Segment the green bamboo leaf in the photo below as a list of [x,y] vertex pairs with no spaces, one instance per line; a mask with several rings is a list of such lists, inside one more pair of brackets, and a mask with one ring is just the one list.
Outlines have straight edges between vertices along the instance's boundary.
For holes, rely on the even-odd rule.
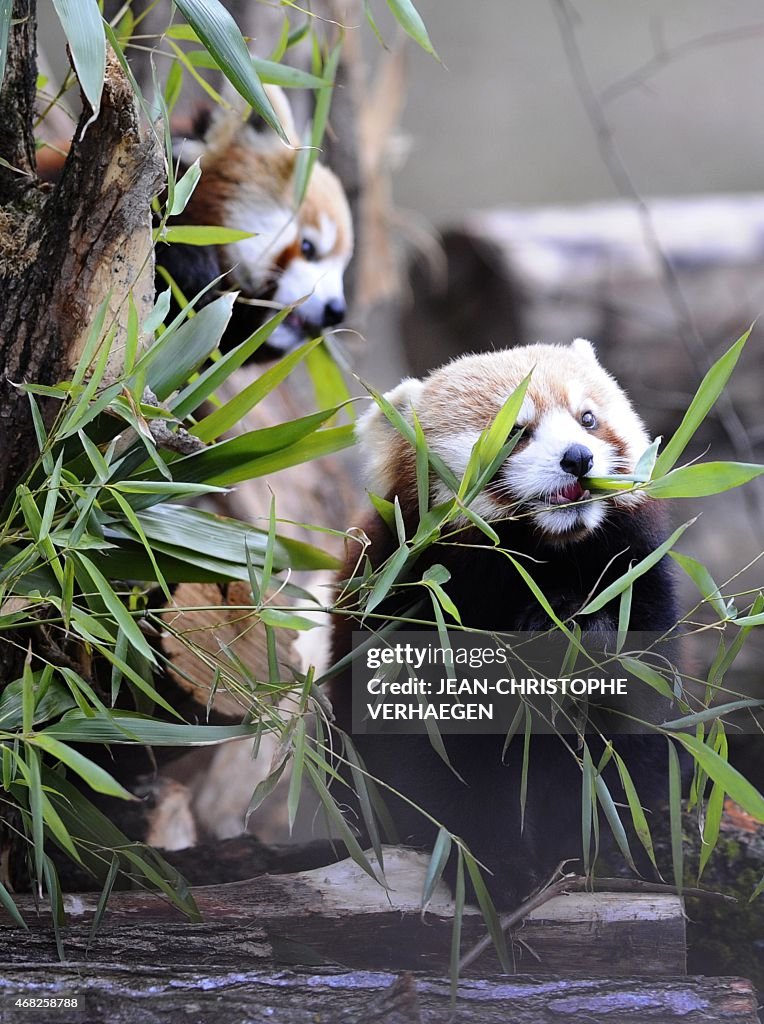
[[230,469],[214,478],[217,483],[231,485],[241,481],[269,475],[290,467],[302,464],[339,451],[352,446],[356,440],[353,425],[347,424],[339,427],[332,427],[315,431],[293,444],[273,452],[251,459],[247,463]]
[[714,781],[707,803],[697,877],[699,882],[702,874],[715,847],[718,839],[723,812],[725,794],[722,786]]
[[[262,83],[278,85],[283,88],[294,88],[317,89],[327,84],[326,79],[286,64],[281,64],[273,60],[254,58],[250,59],[254,69]],[[188,58],[193,66],[202,68],[217,69],[218,65],[214,59],[205,51],[189,51]]]
[[365,605],[365,615],[371,613],[387,596],[403,570],[410,555],[410,550],[404,543],[395,551],[379,574],[373,586]]
[[389,6],[396,19],[403,29],[426,53],[430,54],[439,61],[441,61],[433,46],[423,20],[411,0],[387,0]]
[[[216,560],[232,562],[246,568],[248,549],[263,557],[267,546],[267,532],[240,522],[197,509],[166,504],[137,514],[147,537],[171,546],[179,554],[186,548],[191,552],[215,551]],[[278,536],[274,548],[274,570],[279,571],[288,567],[299,569],[332,568],[337,566],[336,559],[307,544]]]
[[295,168],[295,202],[298,207],[303,203],[312,171],[322,145],[327,123],[335,79],[342,49],[342,38],[329,54],[323,68],[323,78],[325,82],[317,91],[314,112],[309,139],[306,146],[299,151]]
[[656,461],[653,474],[654,479],[663,476],[675,465],[699,427],[715,404],[731,375],[753,328],[749,328],[727,352],[709,369],[699,387],[678,429]]
[[253,724],[224,726],[176,724],[125,712],[89,716],[78,710],[72,710],[63,716],[60,721],[36,734],[36,738],[44,737],[69,743],[122,744],[137,743],[156,746],[202,746],[211,745],[254,736],[257,726]]
[[376,857],[380,872],[384,873],[384,865],[383,850],[369,789],[373,784],[364,773],[362,763],[352,742],[349,737],[344,737],[344,752],[350,767],[353,787],[357,797],[364,825]]
[[52,473],[53,463],[52,453],[49,448],[47,435],[41,412],[33,394],[28,392],[28,396],[34,429],[43,467],[47,474]]
[[168,329],[139,363],[138,370],[146,369],[146,382],[161,402],[185,383],[189,375],[215,350],[229,322],[235,297],[232,293],[221,296],[198,311],[194,317],[183,324],[175,331]]
[[631,776],[624,761],[614,749],[613,753],[623,787],[625,792],[635,831],[653,866],[657,869],[652,840],[648,823]]
[[[681,768],[676,748],[672,742],[668,739],[669,795],[670,824],[671,838],[672,862],[674,877],[674,882],[680,896],[683,885],[684,865],[682,837]],[[685,737],[676,737],[683,742]],[[704,746],[701,740],[699,746]]]
[[262,622],[273,627],[284,628],[289,628],[300,631],[306,631],[317,627],[320,623],[316,621],[289,611],[288,609],[274,608],[264,608],[260,613],[260,618]]
[[97,0],[53,0],[53,4],[64,31],[80,85],[92,109],[92,115],[88,124],[95,120],[99,112],[105,74],[106,58],[106,40],[102,17]]
[[[186,482],[203,481],[207,484],[233,484],[253,477],[263,456],[281,453],[316,432],[325,422],[335,416],[338,408],[332,408],[280,424],[245,433],[210,446],[201,451],[174,461],[171,468],[175,480]],[[132,481],[137,488],[143,481]]]
[[[37,724],[59,716],[74,707],[74,700],[69,691],[56,679],[52,679],[43,694],[37,699],[32,714],[32,727]],[[26,732],[32,731],[23,727],[23,690],[25,683],[23,678],[6,685],[0,694],[0,730],[7,732],[21,727]],[[38,693],[42,688],[38,681],[37,687]],[[39,680],[40,673],[35,673]]]
[[[412,408],[412,414],[415,436],[415,461],[418,505],[418,515],[420,522],[429,510],[429,492],[430,488],[429,455],[427,441],[416,412]],[[406,536],[401,538],[399,532],[399,538],[402,543]]]
[[92,945],[103,919],[109,897],[111,893],[119,871],[119,857],[115,853],[112,858],[110,868],[105,878],[91,926],[88,939],[88,948]]
[[461,959],[460,954],[462,929],[465,901],[465,883],[464,856],[461,846],[457,846],[457,862],[456,881],[454,891],[454,910],[450,957],[450,991],[451,1005],[455,1008],[458,991],[459,972]]
[[619,605],[619,613],[616,648],[616,653],[620,653],[626,640],[628,633],[631,611],[633,591],[633,586],[629,585],[621,594]]
[[276,328],[293,310],[294,306],[287,306],[268,320],[244,341],[210,365],[176,397],[170,401],[169,408],[179,420],[193,412],[208,398],[241,366],[264,344]]
[[329,820],[346,846],[350,856],[357,865],[376,882],[382,881],[377,871],[373,868],[330,793],[323,782],[316,768],[310,761],[305,761],[305,768],[311,780],[313,787],[321,802]]
[[72,384],[77,385],[82,383],[101,343],[103,335],[105,320],[109,305],[109,295],[100,302],[95,314],[80,358],[72,378]]
[[735,621],[735,625],[744,628],[756,627],[764,624],[764,613],[758,613],[739,617]]
[[305,718],[301,716],[298,720],[295,729],[293,740],[292,771],[290,779],[287,800],[288,825],[291,836],[299,805],[302,789],[302,782],[305,759],[305,749],[306,733]]
[[602,775],[598,774],[595,778],[595,790],[617,844],[624,858],[633,871],[638,874],[630,849],[626,833],[613,799]]
[[232,17],[218,0],[176,0],[177,6],[226,77],[242,96],[273,129],[282,138],[287,141],[276,114],[256,72],[242,35]]
[[659,448],[662,442],[662,436],[657,436],[639,458],[635,466],[633,476],[638,479],[649,480],[653,474]]
[[[0,87],[2,87],[6,63],[9,35],[12,18],[12,14],[13,0],[0,0]],[[2,892],[0,892],[0,901],[2,898]]]
[[619,659],[628,675],[633,675],[649,685],[659,693],[670,701],[674,701],[674,692],[662,674],[651,666],[637,659],[621,655]]
[[477,444],[479,455],[479,465],[482,470],[494,462],[506,443],[512,429],[515,425],[533,373],[529,373],[505,401],[491,424],[483,433]]
[[0,881],[0,903],[16,925],[28,931],[28,926],[22,917],[11,895],[3,883]]
[[[119,493],[115,493],[114,497],[130,525],[139,538],[153,567],[156,581],[161,588],[168,602],[172,601],[171,593],[157,562],[156,558],[135,512],[127,501]],[[119,631],[126,644],[128,639],[124,631]]]
[[28,742],[43,750],[64,764],[82,778],[94,791],[127,800],[136,800],[137,798],[123,787],[108,773],[104,769],[76,750],[52,736],[48,729],[31,737]]
[[72,838],[57,811],[43,789],[42,796],[42,808],[43,820],[55,839],[73,860],[82,863],[81,858]]
[[172,206],[168,213],[169,217],[176,216],[183,212],[201,177],[200,157],[196,159],[186,171],[182,178],[175,183],[174,193]]
[[156,241],[168,243],[180,243],[195,246],[224,245],[254,237],[252,233],[239,229],[221,226],[193,225],[169,225],[162,230]]
[[[385,396],[359,377],[359,381],[372,397],[387,419],[408,442],[416,450],[416,435],[413,427]],[[460,483],[457,477],[441,458],[429,450],[428,457],[431,466],[436,475],[447,484],[454,494],[458,493]]]
[[464,851],[464,859],[484,920],[503,970],[508,974],[512,973],[513,968],[507,951],[505,934],[501,927],[498,915],[486,887],[479,868],[475,859],[471,853]]
[[313,386],[317,408],[344,407],[352,417],[353,413],[353,407],[350,394],[341,369],[325,339],[325,344],[317,347],[306,357],[305,366],[311,378]]
[[652,568],[667,554],[686,530],[696,521],[697,517],[695,517],[674,531],[667,540],[606,588],[584,607],[579,614],[584,615],[590,615],[601,609]]
[[36,882],[39,892],[42,885],[44,858],[44,822],[42,814],[42,785],[40,771],[40,763],[37,751],[30,744],[25,744],[23,758],[16,748],[12,748],[12,752],[19,770],[25,781],[28,792],[28,805],[32,829],[32,841]]
[[244,389],[232,399],[196,424],[191,432],[206,442],[218,437],[242,420],[244,416],[278,386],[322,339],[317,337],[303,344],[283,358]]
[[706,566],[689,556],[672,550],[670,557],[681,567],[694,583],[706,601],[710,603],[721,620],[725,620],[729,618],[728,608],[718,586]]
[[75,557],[92,581],[107,608],[111,613],[119,626],[125,633],[133,647],[146,658],[150,663],[155,664],[155,656],[145,637],[109,582],[91,560],[79,551]]
[[[109,491],[127,494],[154,494],[164,496],[197,496],[212,493],[227,493],[227,488],[215,485],[178,481],[164,481],[134,479],[121,481],[110,486]],[[113,495],[117,501],[117,494]]]
[[440,828],[433,847],[423,885],[422,900],[422,914],[424,914],[432,898],[435,888],[440,880],[449,858],[452,846],[451,834],[445,828]]
[[733,712],[745,708],[760,707],[764,705],[764,699],[742,699],[705,709],[701,711],[667,722],[662,723],[661,728],[674,730],[678,729],[693,728],[699,724],[715,720]]
[[666,475],[651,481],[644,486],[644,492],[655,498],[686,498],[703,497],[720,493],[739,487],[764,474],[764,466],[732,462],[712,462],[692,465],[673,470]]
[[145,320],[143,325],[144,331],[148,334],[153,334],[159,326],[163,324],[171,305],[171,289],[168,289],[158,294],[151,312]]
[[691,734],[677,734],[672,737],[679,741],[693,756],[700,766],[713,781],[719,784],[734,801],[759,822],[764,822],[764,797],[753,785],[722,757],[701,740]]

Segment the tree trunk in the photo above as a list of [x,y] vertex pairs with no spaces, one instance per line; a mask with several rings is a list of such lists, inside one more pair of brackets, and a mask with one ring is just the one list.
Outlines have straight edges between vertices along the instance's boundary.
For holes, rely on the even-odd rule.
[[[109,56],[100,115],[85,131],[91,110],[83,113],[59,184],[52,190],[37,181],[30,146],[35,74],[34,43],[35,10],[33,0],[17,0],[13,16],[22,20],[11,29],[8,78],[2,92],[0,155],[18,170],[0,167],[0,451],[0,501],[5,501],[38,456],[28,399],[13,386],[26,381],[49,385],[67,378],[82,352],[94,314],[106,296],[110,295],[106,326],[118,325],[112,352],[116,361],[122,342],[120,327],[126,320],[128,294],[132,292],[141,321],[154,301],[150,200],[162,185],[162,157],[152,134],[142,130],[132,89],[114,55]],[[47,423],[57,410],[55,401],[40,402]]]

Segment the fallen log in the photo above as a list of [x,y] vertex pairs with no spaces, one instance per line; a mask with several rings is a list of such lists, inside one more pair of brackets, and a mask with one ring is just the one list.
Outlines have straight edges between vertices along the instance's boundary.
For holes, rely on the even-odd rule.
[[336,1024],[370,1024],[374,1021],[398,1024],[440,1024],[447,1019],[464,1024],[562,1024],[596,1021],[600,1024],[667,1024],[675,1020],[687,1024],[756,1024],[756,997],[749,982],[736,978],[692,978],[665,980],[638,978],[609,980],[537,979],[527,978],[462,980],[453,1007],[448,979],[424,975],[400,979],[383,972],[349,972],[335,973],[210,969],[145,966],[128,968],[120,964],[94,964],[87,962],[61,964],[55,968],[31,962],[1,971],[0,998],[8,1021],[29,1019],[30,1009],[13,1010],[16,999],[76,998],[79,1006],[50,1018],[73,1024],[107,1020],[112,1024],[160,1024],[181,1020],[213,1021],[217,1024],[240,1024],[245,1020],[266,1020],[275,1024],[315,1024],[320,1020]]
[[[199,886],[192,890],[204,923],[183,923],[179,912],[158,894],[142,891],[112,892],[98,937],[91,942],[90,933],[99,898],[95,892],[64,897],[69,925],[62,931],[67,956],[83,955],[90,944],[90,960],[108,962],[131,949],[132,933],[151,963],[156,952],[164,958],[169,937],[177,938],[183,963],[212,963],[230,970],[278,964],[330,964],[369,970],[448,970],[453,926],[453,902],[444,884],[439,885],[423,917],[419,908],[428,857],[411,851],[388,847],[383,858],[388,889],[376,884],[351,859],[290,875],[268,875],[219,886]],[[516,969],[529,973],[590,977],[679,976],[685,973],[685,920],[680,898],[666,894],[619,894],[600,892],[559,896],[533,911],[512,935],[510,945]],[[54,937],[46,914],[36,918],[33,898],[18,897],[17,906],[33,928],[29,934],[16,932],[7,960],[57,960]],[[465,908],[461,945],[466,950],[482,937],[486,928],[478,908]],[[482,973],[501,970],[491,950],[475,966]]]

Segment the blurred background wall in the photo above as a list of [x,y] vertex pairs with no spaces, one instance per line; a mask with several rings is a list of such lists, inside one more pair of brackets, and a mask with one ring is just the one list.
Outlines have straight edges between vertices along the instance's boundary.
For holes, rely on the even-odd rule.
[[[438,65],[411,49],[408,63],[409,87],[403,125],[411,140],[411,155],[395,186],[400,204],[439,222],[457,217],[467,208],[519,203],[570,202],[612,197],[616,191],[598,153],[597,140],[575,87],[551,0],[420,0],[418,5],[445,66]],[[619,149],[640,191],[653,195],[761,189],[764,163],[761,98],[764,92],[764,8],[755,0],[575,0],[571,6],[585,67],[595,93],[602,95]]]

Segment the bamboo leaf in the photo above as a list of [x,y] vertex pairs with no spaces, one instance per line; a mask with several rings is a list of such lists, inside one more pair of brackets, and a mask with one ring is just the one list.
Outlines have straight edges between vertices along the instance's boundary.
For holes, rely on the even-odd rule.
[[29,741],[63,763],[83,779],[94,791],[127,800],[138,799],[130,793],[102,768],[79,752],[51,735],[48,729],[32,737]]
[[95,120],[99,112],[105,74],[106,58],[106,40],[102,17],[97,0],[53,0],[53,4],[64,31],[80,85],[92,109],[92,115],[88,124]]
[[[674,877],[674,883],[678,890],[680,897],[683,884],[684,866],[682,836],[681,769],[677,751],[673,743],[669,739],[668,744],[669,789],[669,800],[672,862]],[[683,741],[684,737],[676,737]],[[699,745],[704,746],[701,740]]]
[[675,465],[699,427],[715,404],[731,375],[753,328],[749,328],[725,354],[709,369],[699,387],[679,427],[656,461],[653,474],[654,479],[665,475]]
[[700,766],[712,780],[722,786],[726,793],[750,815],[760,822],[764,822],[764,797],[753,785],[722,757],[701,740],[691,734],[678,734],[673,737],[681,743],[692,755]]
[[221,296],[198,311],[195,316],[171,333],[170,328],[149,351],[151,358],[144,358],[139,365],[139,369],[146,368],[146,381],[159,400],[163,400],[185,383],[191,372],[215,350],[230,320],[235,297],[232,293]]
[[[12,20],[12,14],[13,0],[0,0],[0,87],[1,89],[6,65],[9,34]],[[0,891],[0,901],[2,898],[2,891]],[[15,907],[11,899],[11,904]],[[18,919],[23,924],[20,917]]]
[[276,328],[295,307],[287,306],[268,320],[243,342],[221,357],[208,367],[175,398],[170,401],[169,408],[179,420],[199,408],[204,400],[208,398],[241,366],[264,344]]
[[380,573],[373,586],[365,605],[365,614],[370,614],[387,596],[403,570],[410,554],[409,548],[404,544],[396,550]]
[[252,233],[239,229],[221,226],[193,225],[169,225],[164,228],[157,241],[168,243],[180,243],[193,246],[224,245],[254,237]]
[[673,470],[663,477],[652,480],[644,488],[644,492],[655,498],[688,498],[703,497],[720,493],[739,487],[764,474],[764,466],[732,462],[712,462],[692,465]]
[[77,709],[69,712],[59,721],[36,735],[37,739],[45,737],[70,743],[121,744],[137,743],[158,746],[206,746],[254,736],[257,727],[252,724],[224,726],[176,724],[125,712],[88,716]]
[[667,540],[606,588],[584,607],[579,614],[584,615],[590,615],[606,606],[612,600],[657,564],[670,550],[687,529],[696,521],[696,517],[676,529]]
[[614,756],[623,788],[625,792],[635,831],[653,866],[657,868],[651,835],[648,823],[631,776],[623,759],[618,755],[617,751],[613,750]]
[[133,647],[143,655],[150,663],[155,664],[155,656],[147,641],[125,606],[115,592],[109,582],[91,560],[80,551],[74,557],[83,568],[92,581],[106,606],[120,627],[125,633]]
[[186,171],[182,178],[175,183],[174,193],[172,206],[168,213],[169,217],[176,216],[183,212],[201,177],[200,157],[196,159]]
[[220,436],[239,422],[254,407],[281,383],[314,347],[321,343],[322,338],[315,338],[303,344],[283,358],[244,389],[232,399],[196,424],[191,432],[203,440],[208,441]]
[[312,171],[322,145],[327,123],[333,88],[342,48],[341,38],[329,55],[323,68],[324,84],[317,90],[314,112],[308,145],[299,151],[295,169],[295,202],[298,207],[303,203]]
[[439,61],[441,61],[433,46],[423,20],[411,0],[387,0],[389,6],[396,19],[403,29],[426,53],[430,54]]
[[256,72],[242,35],[232,17],[218,0],[176,0],[177,5],[184,16],[226,77],[243,97],[273,129],[283,140],[287,141],[280,123]]
[[728,608],[717,585],[706,566],[690,556],[673,551],[669,555],[685,572],[696,586],[706,601],[710,603],[720,619],[725,620],[729,618]]
[[668,700],[674,702],[674,692],[662,674],[651,666],[635,658],[621,656],[619,659],[628,675],[633,675],[649,685]]
[[432,898],[435,888],[440,880],[449,858],[452,846],[451,834],[445,828],[440,828],[430,858],[423,885],[422,900],[422,915],[425,912]]

